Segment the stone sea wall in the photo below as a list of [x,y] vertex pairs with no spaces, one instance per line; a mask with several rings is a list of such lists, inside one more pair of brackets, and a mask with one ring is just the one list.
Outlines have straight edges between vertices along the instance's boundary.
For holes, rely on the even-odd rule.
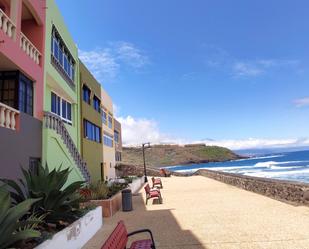
[[309,206],[309,184],[288,181],[271,179],[265,178],[254,177],[215,171],[207,170],[203,169],[196,172],[195,175],[199,175],[207,177],[228,184],[250,191],[270,197],[274,199],[290,203],[290,204],[303,205]]

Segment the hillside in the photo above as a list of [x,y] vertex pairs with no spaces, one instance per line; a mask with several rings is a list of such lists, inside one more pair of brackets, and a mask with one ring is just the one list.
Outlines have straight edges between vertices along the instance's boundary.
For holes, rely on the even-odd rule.
[[[203,144],[196,144],[194,145],[187,145],[183,146],[175,145],[153,145],[145,150],[146,160],[147,166],[156,167],[176,165],[195,163],[218,162],[238,159],[242,158],[230,150],[226,148],[214,146],[206,146]],[[131,147],[124,147],[122,155],[123,164],[136,165],[143,165],[142,150],[141,148]]]

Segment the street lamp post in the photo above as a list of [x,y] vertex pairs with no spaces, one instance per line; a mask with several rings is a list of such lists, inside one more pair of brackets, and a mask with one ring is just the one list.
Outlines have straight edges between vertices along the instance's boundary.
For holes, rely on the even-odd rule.
[[145,148],[150,148],[150,144],[149,142],[147,143],[143,143],[142,146],[143,157],[144,169],[144,181],[145,183],[148,182],[146,168],[145,153]]

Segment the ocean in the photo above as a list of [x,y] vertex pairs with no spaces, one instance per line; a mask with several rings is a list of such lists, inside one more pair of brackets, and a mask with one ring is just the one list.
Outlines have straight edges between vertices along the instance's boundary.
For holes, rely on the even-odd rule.
[[225,162],[182,165],[167,167],[165,167],[171,171],[190,173],[193,173],[199,169],[207,169],[231,173],[235,173],[250,176],[278,179],[294,181],[303,182],[309,183],[309,151],[299,151],[295,152],[288,152],[282,153],[272,154],[244,159]]

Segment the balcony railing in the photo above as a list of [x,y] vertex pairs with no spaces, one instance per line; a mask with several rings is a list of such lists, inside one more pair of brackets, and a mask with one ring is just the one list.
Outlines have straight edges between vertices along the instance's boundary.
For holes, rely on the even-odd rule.
[[9,17],[0,9],[0,29],[9,37],[13,39],[15,37],[16,27],[15,25]]
[[37,48],[33,45],[29,39],[21,32],[20,42],[20,46],[23,51],[32,59],[33,59],[36,64],[38,64],[40,63],[40,59],[41,55]]
[[0,127],[4,127],[9,129],[16,130],[16,121],[19,117],[19,111],[13,108],[2,103],[0,103]]
[[45,128],[51,129],[56,131],[61,137],[64,143],[69,151],[77,166],[87,182],[91,181],[90,180],[90,175],[87,166],[86,162],[84,162],[78,150],[75,145],[75,144],[66,128],[64,123],[61,118],[54,114],[49,112],[45,112],[44,114]]

